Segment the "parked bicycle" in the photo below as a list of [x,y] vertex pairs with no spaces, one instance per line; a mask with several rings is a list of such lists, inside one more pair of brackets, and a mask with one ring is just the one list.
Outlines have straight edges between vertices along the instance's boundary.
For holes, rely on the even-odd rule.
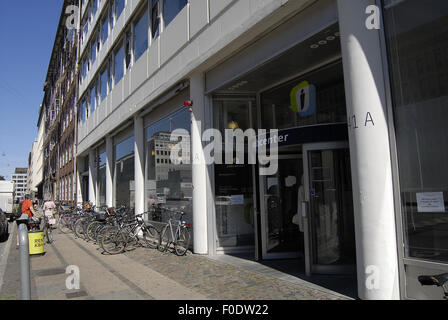
[[444,294],[443,299],[448,300],[448,273],[443,273],[445,274],[433,275],[422,275],[418,277],[418,281],[420,282],[422,286],[434,286],[441,287],[444,292]]
[[[170,214],[167,224],[162,230],[160,234],[159,245],[158,247],[159,251],[164,252],[168,250],[168,248],[173,248],[176,255],[181,256],[185,255],[189,248],[191,237],[190,229],[191,225],[182,220],[185,214],[184,210],[180,210],[164,208],[163,210]],[[179,216],[178,220],[175,216]]]
[[134,219],[122,220],[120,224],[116,226],[111,226],[106,228],[101,239],[101,246],[105,252],[112,254],[116,254],[124,252],[128,246],[138,246],[140,245],[149,247],[154,249],[158,247],[158,234],[157,230],[154,226],[146,224],[143,219],[144,213],[139,215],[136,215]]
[[44,215],[41,220],[41,224],[42,226],[41,228],[44,233],[44,237],[45,237],[47,243],[50,244],[54,242],[53,237],[52,230],[53,232],[53,227],[50,223],[49,217]]

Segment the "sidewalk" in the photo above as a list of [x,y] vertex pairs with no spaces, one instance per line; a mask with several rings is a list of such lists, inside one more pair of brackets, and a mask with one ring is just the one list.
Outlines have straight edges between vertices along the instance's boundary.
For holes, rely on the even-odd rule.
[[[178,257],[171,253],[161,253],[156,250],[141,248],[118,255],[102,254],[102,250],[96,245],[75,238],[73,234],[64,235],[55,230],[54,234],[55,242],[51,245],[46,245],[46,255],[31,257],[32,277],[32,298],[38,300],[153,300],[203,300],[207,299],[232,300],[277,300],[320,300],[324,299],[337,300],[345,298],[328,291],[311,286],[271,277],[208,257],[189,254],[183,257]],[[19,297],[18,262],[18,252],[13,243],[5,274],[5,281],[0,294],[0,299],[13,299]],[[75,265],[80,268],[80,290],[68,290],[65,283],[68,276],[65,272],[68,265]],[[15,239],[16,235],[12,233],[11,238]]]

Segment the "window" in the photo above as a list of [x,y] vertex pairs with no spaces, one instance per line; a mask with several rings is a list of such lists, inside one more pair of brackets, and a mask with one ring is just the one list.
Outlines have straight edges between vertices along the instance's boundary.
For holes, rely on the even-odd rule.
[[135,61],[137,61],[144,52],[145,52],[148,47],[148,31],[149,23],[148,18],[147,9],[145,9],[143,14],[135,25],[134,32],[134,47]]
[[126,62],[126,68],[127,70],[130,66],[132,61],[132,47],[131,43],[132,39],[131,32],[129,29],[126,34]]
[[[404,239],[405,258],[427,260],[448,264],[448,183],[448,168],[446,164],[448,160],[448,132],[446,122],[448,110],[448,6],[447,0],[432,0],[430,11],[425,2],[416,0],[398,1],[385,0],[384,4],[385,10],[384,19],[388,49],[396,140]],[[408,19],[412,16],[419,19]]]
[[83,62],[82,77],[83,81],[86,78],[88,69],[88,60],[86,57]]
[[95,110],[96,102],[95,93],[96,95],[95,90],[95,86],[93,86],[90,92],[90,114],[94,114],[93,113]]
[[164,23],[166,27],[188,3],[188,0],[164,0],[163,12],[164,18]]
[[131,137],[119,143],[115,147],[115,171],[114,169],[115,177],[115,207],[121,206],[123,205],[129,208],[134,208],[135,202],[134,161],[134,137]]
[[114,83],[117,84],[122,78],[124,74],[124,48],[122,45],[119,50],[115,53],[114,60]]
[[[182,156],[186,154],[186,150],[190,151],[190,114],[187,108],[186,107],[155,123],[146,128],[146,144],[145,187],[145,205],[148,210],[152,204],[169,204],[169,206],[179,207],[186,206],[186,221],[192,222],[191,208],[192,190],[192,171],[190,161],[181,164]],[[174,143],[170,142],[171,136],[171,132],[177,129],[183,129],[181,136],[181,149],[178,154],[179,160],[177,163],[170,163],[166,154],[171,155],[170,151]]]
[[101,41],[103,45],[106,41],[108,37],[109,33],[109,16],[106,16],[103,21],[102,23],[101,30]]
[[[108,10],[110,26],[110,30],[112,30],[114,26],[114,12],[113,5],[112,5],[110,6],[109,6]],[[112,1],[111,2],[112,4]]]
[[115,14],[116,20],[118,20],[120,16],[124,9],[125,5],[125,0],[115,0]]
[[98,187],[99,205],[101,206],[106,204],[106,152],[104,152],[99,154],[98,159],[98,173],[97,175]]
[[112,73],[113,69],[113,65],[111,61],[112,60],[109,60],[108,71],[107,69],[108,73],[108,84],[109,92],[112,91],[113,84],[112,79],[113,71]]
[[159,34],[160,30],[160,26],[159,7],[159,0],[154,0],[152,1],[151,20],[151,28],[152,38],[156,38]]
[[94,63],[96,59],[97,47],[95,39],[92,41],[91,50],[91,62],[93,66],[93,62]]
[[83,24],[83,29],[82,38],[83,42],[87,39],[88,29],[89,31],[88,19],[85,19],[84,23]]
[[87,113],[87,107],[86,100],[83,100],[82,105],[82,122],[84,123],[86,120],[88,116]]
[[91,9],[92,20],[94,19],[92,18],[96,15],[98,7],[98,0],[91,0],[92,4]]
[[101,90],[100,101],[101,102],[106,98],[107,94],[107,68],[106,70],[105,68],[101,74],[100,79],[100,86]]

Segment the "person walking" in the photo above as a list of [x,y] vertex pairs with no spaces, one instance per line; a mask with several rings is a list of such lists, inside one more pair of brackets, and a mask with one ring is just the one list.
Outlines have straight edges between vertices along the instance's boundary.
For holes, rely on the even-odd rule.
[[43,207],[44,215],[49,218],[48,219],[50,225],[52,228],[56,224],[56,220],[54,216],[54,210],[56,209],[56,205],[52,199],[47,199],[44,203]]
[[25,195],[25,199],[22,203],[21,208],[22,214],[27,214],[30,219],[34,217],[36,213],[34,209],[33,203],[31,202],[30,197],[29,195]]

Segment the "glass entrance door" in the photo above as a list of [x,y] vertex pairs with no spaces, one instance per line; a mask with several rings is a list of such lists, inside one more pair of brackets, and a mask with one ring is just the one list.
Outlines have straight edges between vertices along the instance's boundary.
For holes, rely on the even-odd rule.
[[355,251],[354,217],[353,208],[350,160],[348,143],[334,143],[303,145],[305,181],[305,197],[307,205],[306,225],[307,273],[344,274],[350,274],[355,272],[356,257]]
[[303,182],[303,167],[301,155],[280,155],[278,162],[278,170],[276,174],[271,176],[260,176],[261,204],[261,217],[262,259],[268,259],[291,258],[304,257],[303,251],[304,245],[303,235],[296,220],[293,221],[293,217],[298,213],[299,193],[299,189]]

